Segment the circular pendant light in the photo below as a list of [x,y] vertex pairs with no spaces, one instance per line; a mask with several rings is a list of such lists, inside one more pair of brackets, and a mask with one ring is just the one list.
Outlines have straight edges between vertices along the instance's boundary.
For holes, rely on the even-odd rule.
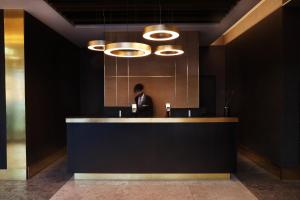
[[106,45],[104,53],[107,55],[117,57],[131,58],[148,56],[149,55],[151,54],[151,48],[149,45],[141,43],[133,42],[120,42],[116,43],[111,43]]
[[144,28],[144,32],[143,37],[148,40],[159,41],[166,41],[175,39],[179,37],[179,32],[176,26],[161,24],[157,24],[159,25],[153,25],[147,26]]
[[93,41],[89,41],[88,44],[88,49],[95,51],[104,51],[105,49],[105,41],[103,40],[91,40]]
[[173,56],[182,55],[184,52],[181,46],[179,45],[161,45],[156,48],[155,54],[161,56]]

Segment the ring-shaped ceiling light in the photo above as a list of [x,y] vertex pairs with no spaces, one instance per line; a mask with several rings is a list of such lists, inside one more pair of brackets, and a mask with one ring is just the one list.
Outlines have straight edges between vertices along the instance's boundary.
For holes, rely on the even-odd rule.
[[147,26],[144,28],[144,32],[143,37],[148,40],[157,41],[167,41],[175,39],[179,37],[179,32],[176,26],[161,24],[157,25],[153,25]]
[[111,43],[106,45],[104,53],[107,55],[117,57],[129,58],[142,57],[147,56],[151,54],[151,48],[149,45],[141,43],[133,42],[120,42],[116,43]]
[[93,41],[89,41],[88,44],[88,49],[95,51],[104,51],[105,49],[105,41],[103,40],[91,40]]
[[161,45],[156,48],[155,54],[161,56],[173,56],[182,55],[184,52],[181,46],[179,45]]

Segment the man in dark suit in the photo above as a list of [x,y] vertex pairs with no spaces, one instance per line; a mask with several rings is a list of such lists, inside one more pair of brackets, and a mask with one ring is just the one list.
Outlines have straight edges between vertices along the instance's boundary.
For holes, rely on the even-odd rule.
[[138,83],[139,84],[136,84],[134,88],[134,92],[136,95],[135,100],[137,107],[137,116],[140,117],[153,117],[153,105],[152,98],[144,93],[144,87],[142,84]]

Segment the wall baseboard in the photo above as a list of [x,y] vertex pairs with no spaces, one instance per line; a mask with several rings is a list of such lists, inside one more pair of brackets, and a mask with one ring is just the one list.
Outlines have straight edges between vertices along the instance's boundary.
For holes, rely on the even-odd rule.
[[28,169],[27,174],[28,178],[31,178],[38,173],[60,158],[64,156],[66,153],[66,148],[63,148],[49,155],[43,159],[39,161],[28,166],[27,171]]
[[238,149],[239,153],[243,155],[255,163],[259,166],[263,168],[267,171],[274,175],[280,179],[285,180],[300,180],[300,165],[299,167],[289,168],[282,168],[278,166],[272,162],[268,159],[263,156],[258,154],[254,151],[245,146],[241,145],[239,145]]

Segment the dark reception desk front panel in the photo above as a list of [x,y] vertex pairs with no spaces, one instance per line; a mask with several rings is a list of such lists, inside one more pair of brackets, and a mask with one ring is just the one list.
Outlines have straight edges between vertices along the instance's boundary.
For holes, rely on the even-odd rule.
[[70,172],[75,173],[129,174],[147,173],[164,174],[183,174],[187,173],[198,174],[216,173],[220,174],[229,174],[235,171],[236,167],[236,142],[235,137],[237,129],[238,118],[70,118],[66,120],[67,124],[67,132],[68,168]]

